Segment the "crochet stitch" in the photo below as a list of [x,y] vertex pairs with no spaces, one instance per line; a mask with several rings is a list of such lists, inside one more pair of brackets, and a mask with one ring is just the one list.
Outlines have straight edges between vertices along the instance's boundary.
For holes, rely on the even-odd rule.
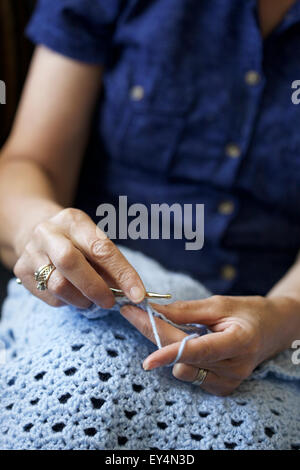
[[[9,285],[9,293],[4,305],[0,331],[0,338],[7,346],[7,363],[0,366],[0,449],[7,449],[265,449],[300,449],[300,367],[292,364],[290,350],[261,365],[230,397],[221,398],[207,394],[198,387],[176,380],[172,375],[170,368],[162,368],[149,372],[142,370],[142,360],[156,348],[119,314],[119,304],[109,311],[95,306],[85,311],[67,306],[59,309],[52,308],[32,295],[12,280]],[[211,294],[200,284],[186,275],[167,271],[156,262],[137,252],[121,248],[123,253],[140,274],[147,290],[170,292],[175,300],[189,300],[207,297]]]

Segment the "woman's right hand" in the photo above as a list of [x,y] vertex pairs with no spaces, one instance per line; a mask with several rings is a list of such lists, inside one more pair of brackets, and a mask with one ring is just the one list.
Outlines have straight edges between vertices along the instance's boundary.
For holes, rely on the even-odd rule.
[[[14,274],[21,280],[23,285],[34,295],[52,306],[57,307],[70,304],[80,308],[87,308],[93,303],[105,308],[111,308],[115,302],[115,298],[109,287],[116,287],[123,290],[129,299],[136,303],[142,301],[145,295],[145,289],[138,274],[111,240],[94,223],[87,214],[77,209],[69,208],[62,210],[52,217],[36,226],[26,242],[22,244],[22,248],[14,268]],[[48,289],[44,291],[39,291],[33,273],[40,267],[51,263],[57,268],[52,273],[48,281]]]

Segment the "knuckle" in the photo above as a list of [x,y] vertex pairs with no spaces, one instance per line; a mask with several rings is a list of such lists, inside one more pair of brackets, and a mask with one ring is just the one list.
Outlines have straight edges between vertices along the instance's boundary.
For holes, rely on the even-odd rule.
[[94,257],[101,260],[102,261],[106,261],[112,257],[114,250],[114,246],[112,242],[108,239],[100,240],[101,239],[97,239],[93,241],[92,242],[90,246],[90,251],[93,257]]
[[92,284],[89,285],[84,287],[84,293],[90,300],[98,299],[101,292],[98,285],[92,283]]
[[[134,324],[134,326],[138,329],[140,333],[151,341],[154,341],[154,336],[153,331],[149,323],[142,318],[142,317],[135,315]],[[128,306],[128,308],[133,310],[133,312],[137,313],[137,307],[133,306]],[[161,338],[162,343],[163,343],[163,339]]]
[[222,309],[225,303],[225,298],[223,296],[219,295],[213,295],[211,298],[211,302],[213,303],[214,307],[214,308],[221,309]]
[[60,276],[59,276],[54,277],[53,275],[52,279],[50,278],[49,286],[49,290],[56,295],[61,296],[65,293],[68,286],[68,281],[64,278]]
[[210,298],[213,305],[214,310],[215,309],[224,315],[224,314],[228,314],[232,311],[233,303],[233,299],[227,296],[218,295],[214,295]]
[[125,267],[125,269],[119,267],[116,271],[115,274],[115,276],[119,284],[120,283],[122,285],[128,284],[131,279],[133,279],[133,273],[130,269]]
[[32,265],[28,264],[28,259],[25,252],[24,253],[18,260],[15,265],[13,269],[13,271],[16,277],[21,279],[24,278],[30,274],[31,277],[33,273]]
[[211,300],[216,304],[223,304],[225,297],[221,295],[216,294],[211,297]]
[[233,329],[232,332],[233,340],[234,342],[245,350],[247,349],[250,343],[252,336],[249,330],[246,329],[244,325],[239,324],[235,324]]
[[64,208],[59,214],[59,218],[71,222],[78,222],[82,217],[82,211],[78,209],[74,208]]
[[[201,356],[206,359],[205,360],[209,361],[213,361],[216,359],[210,341],[209,342],[205,336],[202,337]],[[198,353],[197,348],[195,348],[192,360],[197,360],[198,358]]]
[[59,258],[57,262],[57,266],[63,270],[72,270],[75,266],[77,262],[77,258],[76,253],[72,244],[70,243],[65,246],[60,253],[60,254]]
[[35,237],[40,238],[45,237],[48,232],[49,234],[50,228],[50,223],[46,221],[45,221],[36,225],[33,231],[34,238]]
[[217,304],[217,303],[221,303],[222,302],[224,297],[221,295],[216,294],[214,295],[213,295],[210,297],[211,301],[212,301]]
[[95,303],[99,303],[104,308],[110,308],[114,305],[115,301],[114,297],[111,293],[108,287],[106,288],[102,285],[95,281],[85,285],[83,287],[81,290],[82,294],[91,301]]
[[239,345],[243,353],[247,354],[251,356],[255,356],[259,351],[260,347],[259,340],[256,329],[255,329],[254,325],[249,325],[249,324],[245,327],[240,325],[236,325],[233,333],[235,342]]
[[237,344],[242,347],[245,347],[247,343],[246,338],[247,335],[245,333],[244,327],[243,327],[239,324],[235,324],[232,330],[232,340]]
[[150,329],[148,325],[144,324],[142,326],[141,324],[140,330],[143,336],[145,336],[147,338],[151,339],[153,338],[153,334],[151,329]]
[[25,263],[23,261],[22,256],[16,263],[13,269],[14,274],[17,278],[21,278],[25,273]]
[[30,240],[25,246],[23,253],[27,258],[31,258],[32,260],[32,256],[34,256],[39,249],[39,248],[33,240]]

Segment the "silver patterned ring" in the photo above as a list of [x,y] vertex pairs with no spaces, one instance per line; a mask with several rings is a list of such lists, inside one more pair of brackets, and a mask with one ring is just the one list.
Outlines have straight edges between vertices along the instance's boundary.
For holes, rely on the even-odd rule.
[[208,371],[204,369],[200,368],[199,368],[195,379],[192,383],[193,385],[197,385],[198,386],[202,385],[206,378],[208,373]]
[[52,263],[50,263],[39,268],[34,274],[34,278],[37,282],[37,289],[41,291],[47,290],[48,286],[48,281],[52,273],[56,268],[55,267]]

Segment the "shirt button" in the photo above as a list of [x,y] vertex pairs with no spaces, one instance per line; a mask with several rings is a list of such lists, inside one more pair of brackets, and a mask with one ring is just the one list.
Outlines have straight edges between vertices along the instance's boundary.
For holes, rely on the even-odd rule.
[[225,151],[226,151],[226,155],[231,158],[237,158],[241,156],[241,150],[239,146],[235,144],[231,143],[227,145]]
[[223,201],[219,206],[218,210],[220,214],[225,215],[231,215],[234,211],[234,206],[233,202],[229,201]]
[[137,86],[133,86],[130,92],[131,99],[135,101],[141,101],[144,97],[145,92],[143,87],[139,85],[135,85]]
[[221,275],[222,279],[228,281],[232,281],[236,276],[237,272],[235,267],[231,265],[226,265],[222,267],[221,271]]
[[260,82],[260,78],[261,78],[259,73],[253,70],[249,70],[245,75],[245,80],[246,84],[251,85],[249,86],[254,86],[258,84]]

